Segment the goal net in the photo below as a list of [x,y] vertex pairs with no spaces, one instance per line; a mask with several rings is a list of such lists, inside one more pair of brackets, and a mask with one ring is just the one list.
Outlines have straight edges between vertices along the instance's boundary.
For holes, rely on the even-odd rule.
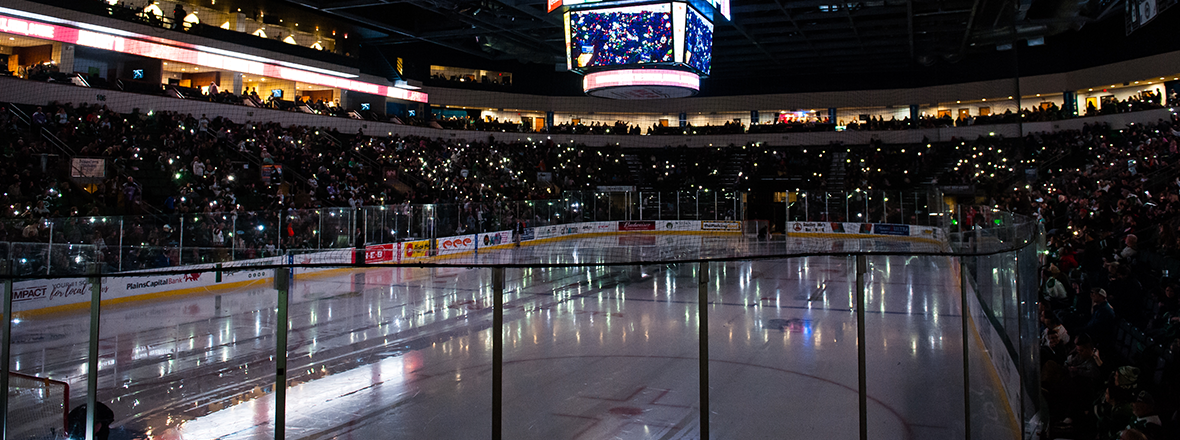
[[7,374],[9,382],[7,391],[8,401],[7,423],[8,427],[7,438],[23,440],[54,440],[64,437],[66,430],[66,420],[68,411],[69,388],[68,383],[11,372]]

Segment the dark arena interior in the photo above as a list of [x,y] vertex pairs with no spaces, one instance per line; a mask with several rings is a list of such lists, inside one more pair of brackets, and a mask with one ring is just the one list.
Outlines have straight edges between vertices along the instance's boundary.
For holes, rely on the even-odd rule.
[[3,283],[1,438],[18,440],[409,439],[977,439],[1163,440],[1180,438],[1180,115],[1180,11],[1168,0],[5,0],[0,6],[0,277]]

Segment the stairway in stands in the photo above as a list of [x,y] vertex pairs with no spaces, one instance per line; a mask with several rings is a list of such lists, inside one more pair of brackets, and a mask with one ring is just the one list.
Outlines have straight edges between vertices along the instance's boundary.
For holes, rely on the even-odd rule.
[[845,204],[847,200],[843,195],[847,187],[847,162],[848,156],[846,151],[833,151],[829,169],[826,175],[825,185],[824,189],[829,195],[825,197],[827,217],[828,220],[834,220],[843,217],[846,211]]
[[646,181],[642,172],[642,159],[634,152],[629,152],[623,154],[626,166],[638,190],[651,190],[652,188],[651,183]]
[[847,187],[847,152],[843,151],[836,151],[831,153],[831,160],[829,169],[826,175],[825,187],[825,191],[832,192],[843,192]]
[[747,150],[734,148],[730,153],[727,160],[720,170],[720,174],[719,189],[735,189],[740,185],[746,176],[742,173],[749,157]]
[[[919,183],[924,186],[936,185],[936,179],[942,175],[951,171],[958,165],[959,156],[954,154],[941,154],[937,164],[930,167],[926,175],[923,175]],[[935,148],[955,148],[952,146],[941,146]]]

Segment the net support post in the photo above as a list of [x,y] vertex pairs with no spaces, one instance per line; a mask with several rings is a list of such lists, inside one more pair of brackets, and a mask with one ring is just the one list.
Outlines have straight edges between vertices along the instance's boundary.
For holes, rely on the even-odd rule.
[[866,298],[866,291],[867,287],[865,276],[867,265],[866,256],[862,254],[856,256],[856,306],[857,328],[858,370],[858,396],[859,418],[859,431],[861,440],[868,440],[867,402],[867,385],[865,320]]
[[698,310],[699,366],[699,376],[700,438],[706,440],[710,438],[709,425],[710,412],[709,405],[709,364],[708,291],[709,263],[705,261],[700,261],[698,271]]
[[[2,282],[4,291],[3,306],[3,332],[0,336],[0,359],[5,373],[9,371],[11,353],[10,349],[13,312],[12,314],[13,294],[13,279],[8,277],[12,274],[10,260],[0,259],[0,276],[4,277]],[[7,391],[0,396],[0,438],[7,439],[9,428],[7,421],[8,409],[8,395]],[[3,374],[0,378],[0,387],[8,391],[9,381],[9,374]]]
[[289,326],[288,311],[291,269],[287,267],[275,268],[274,283],[277,292],[276,341],[275,361],[276,363],[274,423],[274,440],[283,440],[285,436],[285,411],[287,374],[286,370],[287,362],[287,347]]
[[964,438],[967,440],[971,439],[970,370],[969,355],[969,314],[967,288],[968,284],[966,263],[960,260],[961,307],[962,323],[961,322],[962,342],[963,382],[964,414]]
[[99,352],[101,304],[101,286],[100,267],[98,263],[88,263],[86,269],[89,279],[91,291],[89,340],[87,370],[86,424],[86,440],[95,440],[94,429],[96,418]]
[[494,308],[492,332],[492,367],[493,371],[492,378],[492,440],[498,440],[502,439],[503,379],[503,314],[504,302],[503,298],[504,288],[504,267],[494,267],[492,273],[493,295],[493,302]]

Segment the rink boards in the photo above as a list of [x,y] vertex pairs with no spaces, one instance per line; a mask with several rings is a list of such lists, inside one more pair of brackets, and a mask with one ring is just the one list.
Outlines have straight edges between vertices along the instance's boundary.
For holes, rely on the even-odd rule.
[[[347,248],[334,250],[219,263],[212,263],[153,269],[102,277],[101,288],[103,301],[123,302],[197,293],[272,282],[273,269],[249,269],[253,267],[292,264],[350,265],[355,263],[355,250]],[[608,244],[616,246],[658,246],[662,244],[653,239],[626,238],[638,235],[689,235],[707,237],[731,237],[742,232],[742,222],[719,220],[692,221],[678,220],[633,220],[629,221],[587,222],[526,228],[521,236],[521,244],[532,246],[569,239],[592,239],[604,237],[620,237]],[[462,263],[457,260],[483,250],[505,249],[514,246],[512,230],[371,245],[365,249],[365,264]],[[20,313],[49,313],[80,308],[89,303],[93,282],[85,276],[18,281],[13,284],[13,311]],[[946,234],[936,227],[863,223],[789,222],[787,226],[791,236],[836,239],[907,237],[935,244],[945,242]],[[296,268],[291,272],[298,278],[335,268]],[[835,253],[854,252],[858,250],[880,251],[880,248],[851,248],[832,246],[821,250]]]

